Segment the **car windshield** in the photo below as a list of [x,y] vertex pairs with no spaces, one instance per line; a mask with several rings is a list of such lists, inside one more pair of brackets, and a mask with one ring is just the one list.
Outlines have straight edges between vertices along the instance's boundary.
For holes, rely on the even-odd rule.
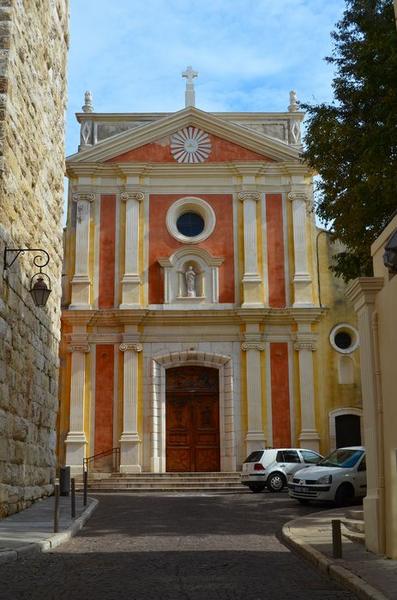
[[317,464],[318,466],[331,467],[350,468],[355,466],[364,453],[363,450],[355,449],[337,449]]

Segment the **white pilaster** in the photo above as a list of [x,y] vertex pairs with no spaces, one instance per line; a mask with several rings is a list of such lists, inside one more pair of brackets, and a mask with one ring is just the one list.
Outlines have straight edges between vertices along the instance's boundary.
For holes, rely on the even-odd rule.
[[314,380],[313,365],[313,353],[316,349],[315,341],[317,337],[312,333],[310,323],[299,323],[294,348],[299,354],[299,371],[300,393],[301,415],[301,431],[299,438],[301,447],[308,448],[318,451],[320,438],[316,425],[315,408]]
[[261,364],[260,358],[260,354],[265,348],[264,344],[259,341],[254,339],[257,335],[248,333],[246,335],[247,341],[242,343],[241,348],[247,354],[246,363],[246,379],[247,399],[248,427],[246,437],[246,449],[248,454],[255,450],[265,447],[266,443],[263,427],[262,416]]
[[84,406],[85,384],[85,355],[91,350],[88,344],[78,344],[69,346],[69,350],[72,354],[71,361],[71,380],[70,403],[70,420],[69,431],[65,440],[66,450],[66,465],[71,467],[71,475],[81,474],[83,467],[83,460],[85,457],[85,449],[87,441],[84,429]]
[[238,194],[239,201],[243,202],[244,238],[244,271],[243,280],[244,300],[242,306],[246,307],[259,306],[263,306],[263,302],[261,298],[261,278],[258,267],[258,251],[257,228],[257,220],[256,216],[257,208],[257,203],[260,198],[259,192],[253,191],[243,191]]
[[381,432],[380,416],[382,408],[377,394],[376,377],[375,345],[372,327],[376,295],[382,288],[384,283],[383,278],[360,278],[353,281],[346,290],[346,295],[353,304],[358,317],[358,325],[360,340],[360,361],[363,411],[364,441],[366,449],[367,475],[367,494],[363,501],[364,513],[364,519],[367,526],[365,531],[366,545],[367,549],[378,554],[383,554],[385,550],[384,510],[384,482],[382,472],[383,454],[383,443]]
[[76,193],[72,195],[73,201],[77,203],[76,210],[76,233],[75,256],[75,270],[73,278],[71,282],[72,288],[72,295],[70,309],[85,309],[90,308],[90,288],[89,265],[90,227],[90,204],[95,200],[95,193]]
[[138,434],[138,425],[137,421],[138,407],[138,353],[142,351],[142,345],[138,343],[122,343],[119,348],[124,354],[123,396],[123,431],[120,440],[120,473],[137,473],[141,472],[140,448],[141,440]]
[[144,198],[144,194],[139,191],[126,191],[121,193],[121,200],[126,203],[125,245],[125,270],[122,282],[122,300],[121,309],[135,308],[140,305],[140,285],[141,281],[139,271],[139,206]]
[[294,283],[294,307],[304,307],[313,304],[312,291],[312,279],[308,269],[308,253],[306,229],[307,223],[307,212],[306,208],[308,199],[305,191],[292,191],[287,195],[292,204],[293,235],[294,241],[294,253],[295,269],[293,281]]

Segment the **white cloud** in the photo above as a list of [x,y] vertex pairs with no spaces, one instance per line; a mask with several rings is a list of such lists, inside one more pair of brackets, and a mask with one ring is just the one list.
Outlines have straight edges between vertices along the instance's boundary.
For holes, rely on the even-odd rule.
[[295,87],[300,98],[306,100],[328,100],[331,96],[330,85],[332,71],[322,58],[330,52],[330,31],[343,12],[344,0],[321,1],[317,0],[164,0],[83,0],[71,0],[71,42],[69,68],[68,153],[74,152],[78,142],[78,130],[73,113],[80,110],[85,89],[93,90],[95,110],[107,112],[173,111],[184,107],[184,82],[179,74],[190,63],[200,74],[196,84],[197,107],[207,110],[244,110],[249,111],[286,110],[289,90]]

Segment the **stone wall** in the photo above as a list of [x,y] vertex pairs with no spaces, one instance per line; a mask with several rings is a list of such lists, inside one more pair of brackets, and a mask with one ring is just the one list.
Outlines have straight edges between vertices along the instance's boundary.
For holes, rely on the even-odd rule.
[[[68,0],[0,0],[0,323],[0,517],[10,514],[27,506],[35,499],[51,492],[55,473],[55,465],[58,375],[58,353],[60,318],[62,236],[61,220],[63,203],[64,144],[64,115],[66,100],[66,63],[68,43]],[[31,277],[36,270],[33,263],[34,254],[25,253],[3,274],[3,252],[5,247],[45,248],[51,258],[46,271],[51,278],[52,292],[45,308],[35,307],[28,291]]]

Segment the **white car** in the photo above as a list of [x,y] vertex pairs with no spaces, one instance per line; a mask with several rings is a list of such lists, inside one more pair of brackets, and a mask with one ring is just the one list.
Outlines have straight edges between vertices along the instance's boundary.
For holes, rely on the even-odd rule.
[[357,498],[366,496],[366,464],[364,447],[357,446],[353,447],[338,448],[316,465],[298,471],[289,477],[288,482],[289,496],[296,499],[303,504],[307,504],[310,500],[327,501],[333,501],[338,506],[342,506]]
[[317,464],[323,457],[312,450],[297,448],[289,448],[273,449],[267,448],[252,452],[245,460],[242,467],[241,483],[249,488],[253,492],[261,492],[267,486],[270,491],[275,492],[281,491],[286,484],[288,475],[292,474],[306,466]]

